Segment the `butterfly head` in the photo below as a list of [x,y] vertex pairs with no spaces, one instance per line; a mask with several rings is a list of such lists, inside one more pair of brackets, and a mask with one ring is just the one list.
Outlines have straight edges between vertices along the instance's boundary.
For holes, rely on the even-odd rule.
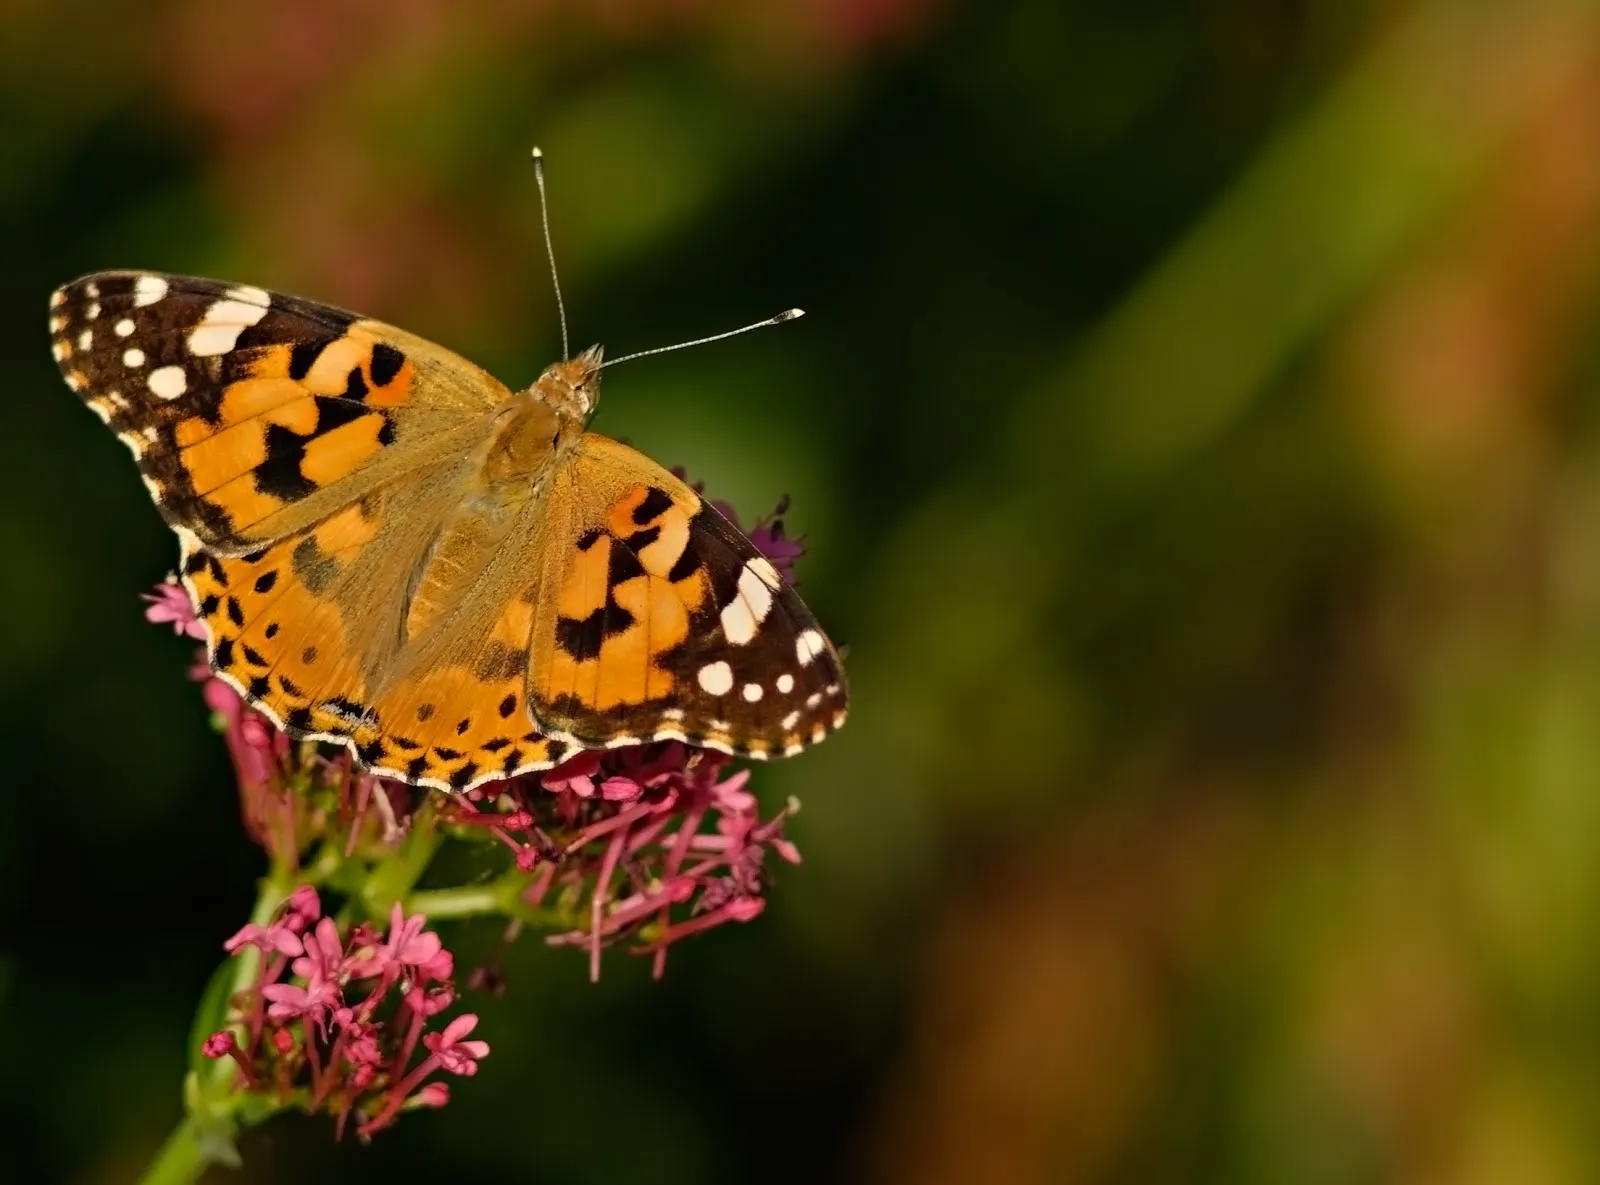
[[564,419],[585,425],[596,410],[599,393],[599,376],[603,353],[602,346],[595,345],[574,357],[549,366],[529,391],[532,398],[548,406]]

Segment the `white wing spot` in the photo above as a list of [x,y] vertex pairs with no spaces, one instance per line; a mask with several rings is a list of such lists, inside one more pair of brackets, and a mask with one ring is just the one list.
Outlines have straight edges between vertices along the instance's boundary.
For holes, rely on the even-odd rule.
[[186,375],[182,366],[168,365],[152,371],[147,380],[150,391],[160,399],[171,400],[180,397],[186,391]]
[[85,286],[84,292],[92,299],[98,299],[99,295],[99,289],[96,281],[89,281]]
[[65,374],[65,381],[71,391],[77,392],[81,390],[85,384],[83,377],[80,372],[75,370]]
[[93,333],[92,328],[87,328],[82,331],[77,340],[77,347],[80,352],[86,352],[92,348],[93,338]]
[[778,677],[776,681],[776,687],[779,693],[784,694],[788,694],[793,690],[795,683],[794,677],[791,674],[785,673]]
[[[235,349],[240,333],[256,324],[266,315],[269,297],[259,289],[238,288],[231,291],[227,298],[219,300],[210,305],[202,319],[189,336],[188,345],[190,352],[196,356],[207,357],[225,354]],[[263,297],[261,301],[243,298],[256,295]]]
[[697,677],[699,685],[708,694],[719,697],[727,694],[733,686],[733,676],[729,664],[723,660],[703,666],[699,671]]
[[806,709],[814,709],[821,701],[822,695],[819,691],[808,696],[805,702]]
[[163,496],[163,491],[161,486],[157,482],[147,475],[141,473],[141,478],[152,498],[159,502]]
[[52,294],[50,300],[50,308],[58,308],[65,304],[67,300],[67,290],[63,287],[55,290]]
[[125,366],[129,368],[138,368],[143,366],[146,360],[144,352],[136,346],[124,352],[122,360]]
[[801,633],[796,639],[796,653],[799,663],[803,666],[809,665],[813,659],[824,652],[826,646],[821,634],[812,628]]
[[608,749],[628,747],[640,744],[639,738],[628,735],[619,735],[608,739],[605,743],[605,747]]
[[97,302],[92,302],[87,307],[85,311],[86,319],[92,320],[97,319],[101,311],[101,305]]
[[765,691],[759,683],[746,683],[742,689],[742,696],[747,702],[754,703],[760,701]]
[[136,280],[134,290],[134,303],[136,307],[144,307],[155,303],[165,297],[168,291],[168,282],[165,278],[155,275],[143,275]]
[[109,391],[106,397],[113,406],[120,410],[127,410],[129,406],[128,402],[124,396],[118,391]]
[[[744,645],[752,640],[771,609],[773,601],[772,590],[755,565],[766,562],[758,557],[746,563],[739,574],[736,597],[721,611],[721,622],[726,639],[734,645]],[[771,565],[765,564],[770,571]]]
[[786,731],[792,730],[798,722],[801,714],[799,710],[795,710],[786,715],[780,722],[782,728]]
[[49,320],[49,326],[51,334],[58,334],[65,330],[68,322],[66,317],[57,315],[52,315]]
[[798,742],[787,745],[784,751],[784,756],[794,756],[804,751],[804,744]]
[[775,591],[779,588],[782,582],[781,577],[770,561],[765,556],[757,556],[747,562],[746,567],[757,574],[762,581],[771,589]]
[[119,337],[125,337],[129,336],[133,333],[135,326],[131,318],[121,318],[114,326],[114,332]]
[[136,458],[141,458],[144,454],[144,445],[140,437],[132,433],[119,433],[119,438],[130,450]]
[[737,596],[721,611],[720,618],[723,631],[728,641],[736,646],[746,644],[754,638],[756,631],[756,622],[749,607],[741,596]]
[[661,715],[664,720],[676,722],[682,720],[685,714],[683,710],[679,708],[666,708],[661,711]]
[[109,424],[111,419],[111,413],[109,408],[105,404],[103,400],[97,399],[93,399],[86,402],[90,409],[104,422]]
[[228,291],[227,296],[233,300],[252,305],[265,309],[270,305],[271,296],[268,292],[258,287],[250,286],[238,286]]
[[813,743],[821,742],[827,736],[827,730],[825,726],[819,723],[813,727],[811,734],[811,739]]
[[832,720],[833,727],[837,729],[842,727],[846,718],[846,713],[841,710],[834,713]]
[[52,352],[53,356],[57,362],[63,361],[68,355],[70,351],[69,347],[65,341],[58,340],[52,343]]

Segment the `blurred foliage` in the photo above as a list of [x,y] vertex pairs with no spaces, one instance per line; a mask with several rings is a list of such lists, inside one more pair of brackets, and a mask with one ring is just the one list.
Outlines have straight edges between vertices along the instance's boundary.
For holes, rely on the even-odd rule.
[[166,571],[175,550],[118,447],[60,386],[43,331],[45,294],[81,271],[125,265],[194,272],[301,292],[410,326],[526,383],[558,348],[526,151],[537,140],[549,155],[555,235],[577,338],[628,351],[722,329],[795,303],[812,314],[798,325],[622,368],[609,379],[598,426],[690,471],[751,516],[793,494],[806,597],[849,651],[856,699],[850,727],[816,752],[758,773],[763,796],[800,795],[803,866],[783,876],[766,917],[676,951],[664,984],[619,957],[592,989],[576,956],[514,947],[505,997],[476,1003],[495,1053],[451,1105],[360,1148],[307,1121],[278,1121],[247,1141],[244,1181],[875,1182],[1587,1182],[1600,1170],[1600,438],[1600,18],[1581,1],[1007,0],[571,0],[549,4],[12,0],[0,9],[1,358],[15,451],[0,471],[0,702],[12,772],[0,806],[0,1155],[21,1180],[129,1181],[177,1117],[187,1017],[261,870],[236,821],[225,757],[185,676],[188,648],[142,623],[135,594]]

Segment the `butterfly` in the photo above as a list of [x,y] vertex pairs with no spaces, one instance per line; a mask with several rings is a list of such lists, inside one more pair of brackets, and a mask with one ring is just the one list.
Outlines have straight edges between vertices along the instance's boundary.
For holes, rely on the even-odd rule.
[[366,770],[413,784],[455,791],[556,764],[580,750],[671,740],[756,759],[795,754],[844,723],[848,694],[839,654],[792,588],[745,536],[683,480],[632,448],[586,429],[598,400],[602,354],[598,346],[551,365],[529,389],[515,393],[476,365],[417,335],[343,310],[254,287],[159,273],[120,271],[86,275],[50,296],[52,350],[67,383],[131,450],[156,507],[181,540],[181,579],[205,628],[211,669],[291,735],[343,743]]

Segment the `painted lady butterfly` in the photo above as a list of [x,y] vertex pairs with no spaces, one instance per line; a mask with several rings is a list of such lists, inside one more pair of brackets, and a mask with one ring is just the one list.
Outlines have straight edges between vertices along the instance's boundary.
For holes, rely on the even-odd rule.
[[791,755],[843,724],[847,694],[839,656],[796,594],[749,541],[689,486],[640,453],[585,428],[599,396],[599,347],[550,366],[527,391],[515,393],[465,359],[400,329],[333,308],[256,288],[155,273],[98,272],[56,291],[49,302],[53,351],[68,384],[132,451],[157,507],[181,539],[183,581],[206,631],[214,671],[291,734],[345,743],[368,770],[419,785],[456,790],[557,763],[579,748],[619,747],[668,738],[752,758]]

